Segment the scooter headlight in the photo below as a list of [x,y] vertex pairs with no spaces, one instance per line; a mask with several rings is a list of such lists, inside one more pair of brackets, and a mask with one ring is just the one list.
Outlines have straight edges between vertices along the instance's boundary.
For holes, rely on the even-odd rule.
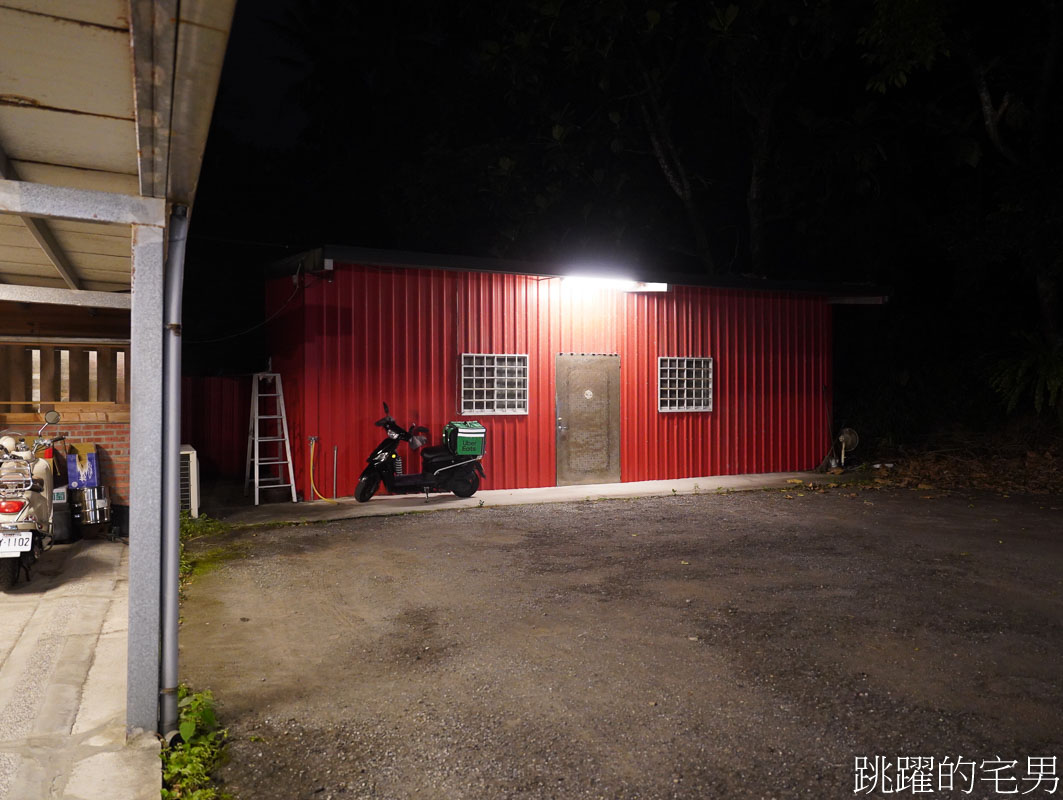
[[398,439],[400,434],[396,431],[392,430],[389,429],[387,432],[387,436],[392,439]]

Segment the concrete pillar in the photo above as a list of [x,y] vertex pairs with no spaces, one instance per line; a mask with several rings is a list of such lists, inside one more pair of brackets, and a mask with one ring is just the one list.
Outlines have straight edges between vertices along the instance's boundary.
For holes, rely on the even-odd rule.
[[127,676],[127,728],[156,731],[158,720],[160,651],[161,575],[163,368],[164,228],[155,226],[133,224],[133,274],[131,324],[131,362],[127,379],[131,401],[129,581],[129,620]]
[[166,221],[166,201],[159,198],[75,189],[3,179],[0,183],[0,212],[24,217],[69,219],[98,223],[106,222],[132,225],[132,291],[130,295],[115,292],[73,291],[45,287],[0,285],[0,300],[107,308],[130,308],[132,345],[126,380],[131,404],[131,430],[129,564],[129,616],[127,676],[127,728],[155,731],[158,725],[160,674],[163,383],[164,277],[164,237]]

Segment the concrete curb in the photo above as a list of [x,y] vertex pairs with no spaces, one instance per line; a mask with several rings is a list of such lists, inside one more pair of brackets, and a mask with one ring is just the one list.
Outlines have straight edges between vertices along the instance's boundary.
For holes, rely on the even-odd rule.
[[432,494],[426,502],[423,495],[379,495],[363,505],[352,498],[343,498],[334,502],[274,503],[217,512],[217,519],[234,524],[305,523],[367,517],[396,515],[455,509],[612,499],[629,499],[676,495],[700,494],[785,488],[794,481],[811,482],[838,481],[841,476],[831,476],[810,472],[791,472],[732,476],[719,476],[624,483],[597,484],[506,490],[482,490],[471,498],[459,498],[450,494]]

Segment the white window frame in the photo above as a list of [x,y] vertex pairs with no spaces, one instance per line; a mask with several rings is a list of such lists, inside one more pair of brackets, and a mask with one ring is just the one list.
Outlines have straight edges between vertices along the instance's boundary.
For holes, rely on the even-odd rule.
[[[713,412],[714,372],[713,357],[667,357],[659,356],[658,361],[658,411],[662,413],[693,412]],[[700,370],[702,375],[696,374]]]
[[[462,416],[497,415],[528,415],[529,365],[529,354],[461,353],[459,384],[459,405]],[[507,370],[517,370],[516,374],[497,376],[494,372],[500,368]],[[509,385],[499,386],[495,381],[509,381]],[[507,360],[499,365],[500,358]],[[478,403],[484,407],[476,407]]]

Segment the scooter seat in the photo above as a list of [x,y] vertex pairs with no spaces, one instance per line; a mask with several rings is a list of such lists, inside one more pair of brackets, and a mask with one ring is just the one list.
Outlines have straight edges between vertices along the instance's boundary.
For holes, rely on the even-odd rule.
[[448,448],[444,445],[438,445],[423,448],[420,452],[422,459],[427,461],[439,459],[450,458],[451,454]]

